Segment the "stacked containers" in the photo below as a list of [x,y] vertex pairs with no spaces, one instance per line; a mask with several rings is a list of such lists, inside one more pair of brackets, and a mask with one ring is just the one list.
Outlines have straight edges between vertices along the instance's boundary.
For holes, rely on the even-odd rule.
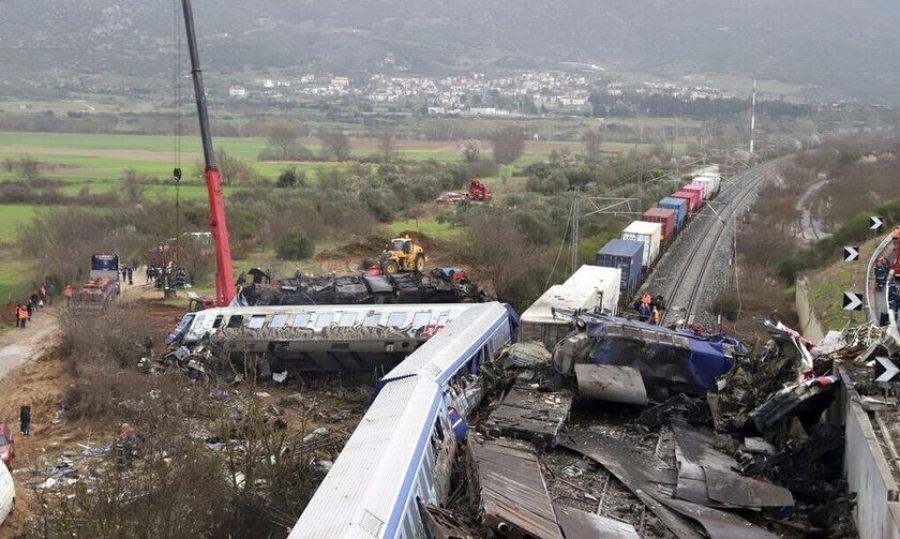
[[694,184],[684,186],[681,190],[683,191],[696,193],[698,198],[697,203],[695,210],[699,209],[703,205],[704,201],[704,187],[700,185]]
[[672,194],[671,198],[680,198],[686,201],[687,216],[692,216],[694,212],[698,209],[699,203],[699,198],[698,193],[681,190]]
[[577,310],[583,310],[594,311],[596,300],[596,291],[588,287],[579,288],[575,286],[561,285],[553,285],[520,316],[519,341],[540,341],[550,350],[571,331],[570,321],[555,314],[554,309]]
[[658,208],[652,208],[643,213],[642,221],[651,222],[656,222],[662,224],[661,238],[661,242],[664,246],[673,238],[675,229],[676,212],[674,210],[657,207]]
[[617,268],[621,270],[621,284],[620,288],[621,294],[627,296],[637,289],[640,282],[644,247],[642,242],[617,239],[612,239],[596,254],[595,261],[596,266],[612,268]]
[[659,201],[657,205],[659,208],[675,210],[675,226],[676,230],[680,230],[684,224],[687,214],[687,201],[681,198],[665,197]]
[[654,223],[642,221],[633,221],[623,232],[622,239],[640,241],[644,244],[643,263],[643,267],[652,267],[659,253],[662,227],[661,223]]

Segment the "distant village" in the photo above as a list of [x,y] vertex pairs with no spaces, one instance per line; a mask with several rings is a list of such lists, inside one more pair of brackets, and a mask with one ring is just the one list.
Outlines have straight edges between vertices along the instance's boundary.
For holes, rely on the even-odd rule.
[[[405,107],[416,106],[424,113],[435,115],[516,116],[540,115],[549,111],[579,113],[592,107],[589,99],[592,92],[603,92],[612,97],[627,94],[635,96],[665,96],[681,100],[722,99],[738,97],[721,89],[705,86],[690,86],[664,82],[648,82],[632,83],[558,71],[522,71],[500,78],[491,78],[482,73],[443,78],[392,74],[373,74],[366,77],[352,77],[309,73],[295,78],[257,79],[246,85],[231,85],[228,97],[235,99],[251,99],[257,101],[304,98],[347,98],[377,104],[393,104]],[[391,57],[384,64],[393,65]]]

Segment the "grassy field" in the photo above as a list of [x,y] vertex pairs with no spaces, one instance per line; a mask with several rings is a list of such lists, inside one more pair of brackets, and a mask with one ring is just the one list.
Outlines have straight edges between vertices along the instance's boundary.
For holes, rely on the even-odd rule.
[[28,205],[6,204],[0,204],[0,244],[10,243],[15,241],[17,236],[17,232],[19,225],[24,224],[30,221],[35,211],[39,207]]

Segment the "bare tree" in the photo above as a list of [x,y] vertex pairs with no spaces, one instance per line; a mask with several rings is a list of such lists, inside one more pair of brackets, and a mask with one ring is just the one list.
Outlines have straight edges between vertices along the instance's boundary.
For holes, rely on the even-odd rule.
[[[534,256],[534,250],[512,215],[506,211],[486,209],[486,211],[470,212],[465,221],[468,227],[467,242],[474,263],[486,273],[488,280],[492,286],[498,299],[510,299],[515,284],[527,274],[530,263]],[[488,234],[483,232],[492,231]]]
[[481,144],[479,140],[475,139],[469,139],[461,144],[460,151],[465,161],[469,163],[477,162],[480,158],[481,148]]
[[273,147],[280,148],[282,155],[282,160],[287,160],[291,149],[295,147],[298,139],[298,133],[296,129],[284,124],[279,123],[271,125],[268,129],[268,144]]
[[509,126],[502,129],[495,134],[493,142],[494,144],[494,161],[499,164],[506,164],[511,163],[520,157],[524,150],[524,143],[521,130],[513,126]]
[[381,156],[383,162],[389,163],[395,160],[397,156],[396,137],[393,131],[389,129],[386,129],[378,135],[378,146]]
[[590,129],[583,133],[581,138],[583,147],[583,158],[585,162],[592,162],[598,159],[601,151],[602,137],[598,131],[594,129]]
[[319,138],[322,144],[322,155],[327,159],[333,159],[339,161],[345,161],[350,157],[351,147],[349,137],[342,132],[326,132],[319,133]]

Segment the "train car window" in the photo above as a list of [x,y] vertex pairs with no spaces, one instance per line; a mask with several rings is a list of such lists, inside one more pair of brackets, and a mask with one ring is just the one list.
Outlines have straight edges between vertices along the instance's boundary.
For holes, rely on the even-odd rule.
[[346,313],[342,314],[338,324],[341,327],[351,327],[355,325],[357,320],[359,316],[357,313]]
[[307,313],[300,313],[302,314],[297,314],[294,318],[292,325],[294,327],[306,327],[310,320],[311,316]]
[[420,328],[430,324],[431,318],[431,312],[419,312],[414,315],[412,326],[415,328]]
[[405,312],[395,312],[390,314],[387,325],[390,327],[405,327],[408,314]]
[[269,327],[276,328],[280,328],[285,326],[287,322],[288,316],[287,314],[275,314],[270,322]]
[[437,324],[435,325],[441,326],[445,326],[448,322],[449,318],[449,314],[447,313],[443,313],[438,317]]
[[333,313],[322,313],[317,316],[314,326],[316,328],[323,328],[331,324],[334,317]]
[[223,320],[223,316],[221,315],[217,315],[219,316],[216,316],[213,322],[212,326],[215,330],[221,326]]
[[234,315],[230,317],[226,328],[241,328],[243,321],[243,315]]
[[378,326],[380,321],[381,317],[380,313],[367,313],[364,320],[363,325],[365,327],[373,327]]
[[253,315],[249,321],[248,327],[252,329],[258,329],[262,328],[265,322],[266,316],[264,315]]

